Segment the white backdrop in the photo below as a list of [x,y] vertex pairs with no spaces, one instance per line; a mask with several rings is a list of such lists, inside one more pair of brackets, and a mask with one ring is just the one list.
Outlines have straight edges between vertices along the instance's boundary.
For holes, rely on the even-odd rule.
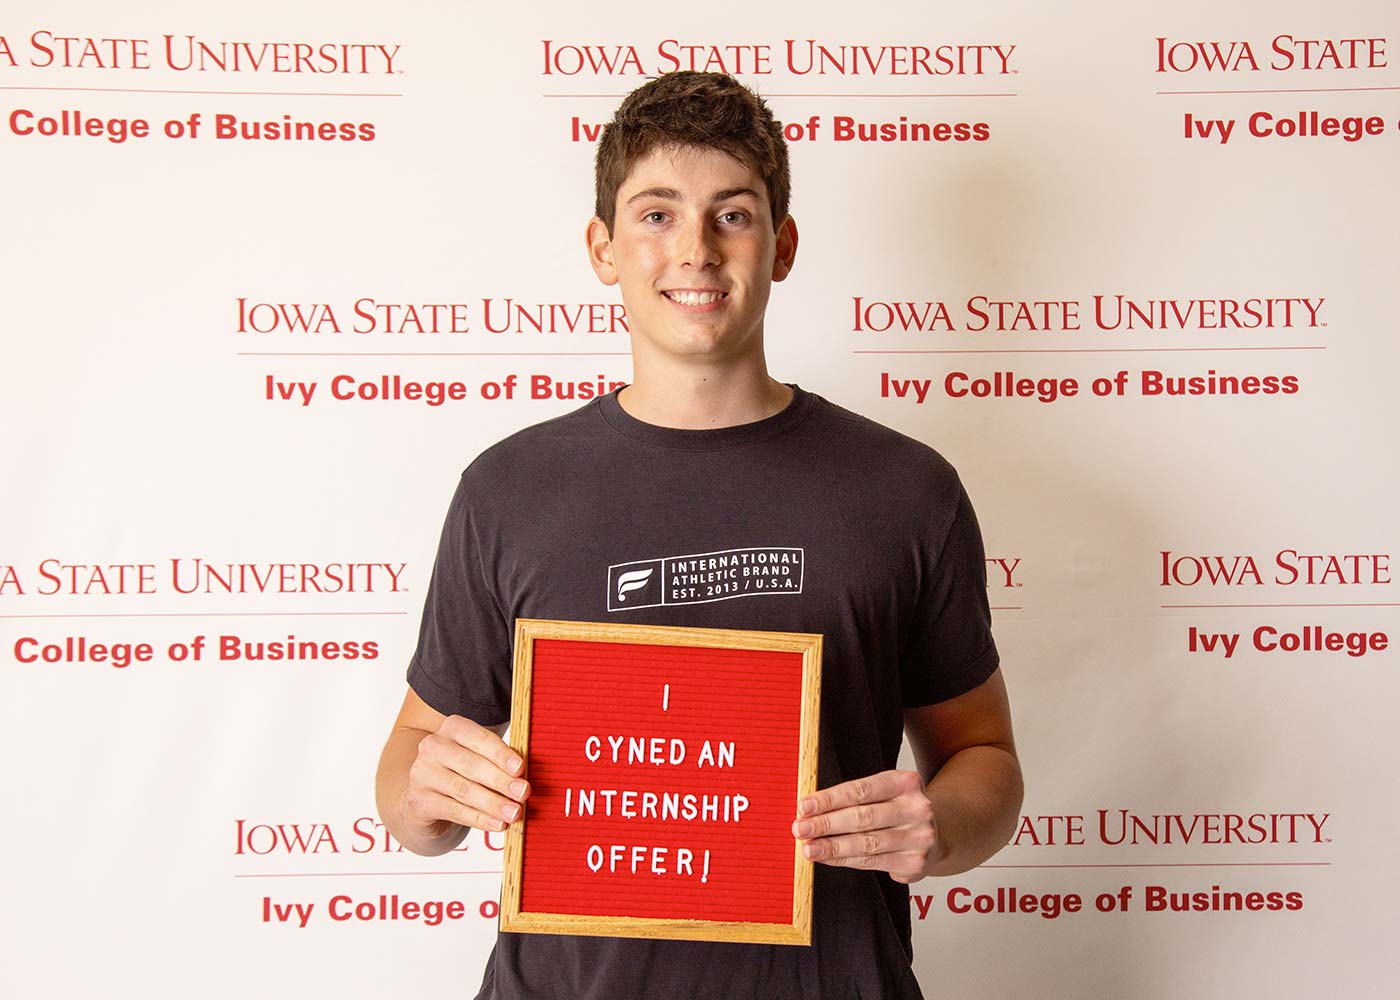
[[[767,324],[773,373],[933,444],[958,467],[978,508],[1028,793],[1019,837],[980,871],[915,886],[916,969],[931,997],[1372,996],[1388,980],[1398,811],[1391,795],[1396,608],[1394,263],[1400,212],[1400,12],[1392,2],[1178,3],[1151,13],[1109,3],[661,8],[637,2],[445,11],[429,4],[123,5],[18,1],[0,15],[0,168],[7,192],[0,252],[4,342],[0,403],[7,452],[0,503],[0,733],[7,762],[3,992],[18,996],[337,995],[473,994],[493,935],[501,846],[474,836],[445,859],[419,859],[388,844],[373,812],[372,772],[399,699],[441,518],[459,469],[503,434],[579,405],[553,387],[630,377],[620,306],[584,265],[582,230],[593,203],[589,133],[644,76],[686,65],[738,70],[789,124],[801,249],[794,277],[776,288]],[[1082,896],[1080,913],[957,912],[997,890]],[[1078,392],[1051,400],[962,393],[1006,379],[1075,379]],[[385,378],[461,384],[456,400],[358,398]],[[458,903],[440,924],[379,918],[379,897]],[[1303,636],[1363,634],[1364,651],[1271,648]],[[1263,893],[1254,912],[1213,910],[1214,891]],[[144,643],[150,655],[118,668],[91,646]],[[270,659],[271,643],[315,643],[318,658]],[[291,121],[317,139],[243,138]],[[1201,893],[1199,910],[1152,909],[1171,893]],[[908,124],[947,125],[945,141],[902,138]],[[841,138],[885,123],[889,142]]]

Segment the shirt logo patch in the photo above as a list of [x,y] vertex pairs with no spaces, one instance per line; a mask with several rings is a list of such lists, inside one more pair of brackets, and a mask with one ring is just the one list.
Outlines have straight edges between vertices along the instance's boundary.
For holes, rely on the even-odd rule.
[[757,547],[658,558],[613,565],[608,568],[608,612],[623,611],[649,607],[704,603],[744,597],[803,593],[804,549],[792,547]]
[[619,603],[625,602],[627,593],[639,589],[644,589],[655,571],[654,566],[644,569],[632,570],[618,574],[616,581],[616,596]]

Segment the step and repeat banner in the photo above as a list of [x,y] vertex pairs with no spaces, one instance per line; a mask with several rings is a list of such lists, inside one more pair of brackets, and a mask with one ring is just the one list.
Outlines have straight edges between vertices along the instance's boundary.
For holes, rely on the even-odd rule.
[[474,833],[451,855],[426,860],[399,849],[374,812],[373,771],[399,702],[442,518],[460,470],[501,436],[576,407],[630,377],[626,312],[584,262],[595,141],[621,96],[651,76],[683,68],[732,71],[769,99],[790,141],[801,248],[793,278],[775,288],[767,326],[772,372],[933,445],[959,468],[987,539],[987,575],[1028,790],[1016,837],[980,870],[914,886],[915,969],[930,997],[1372,997],[1389,979],[1399,808],[1390,794],[1399,633],[1395,270],[1400,211],[1400,10],[1391,2],[1173,3],[794,5],[789,9],[370,4],[123,5],[18,1],[0,13],[0,171],[5,183],[0,421],[6,446],[0,536],[0,735],[7,764],[3,992],[30,997],[473,994],[495,933],[503,839]]

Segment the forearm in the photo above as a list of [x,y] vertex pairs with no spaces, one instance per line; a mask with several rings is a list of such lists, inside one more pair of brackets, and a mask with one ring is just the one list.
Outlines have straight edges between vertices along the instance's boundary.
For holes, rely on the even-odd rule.
[[932,805],[937,834],[934,846],[926,873],[937,876],[953,875],[970,870],[985,861],[1006,845],[1014,833],[1023,797],[1023,783],[1018,760],[1012,750],[994,745],[974,745],[966,748],[951,756],[925,788]]
[[382,752],[376,777],[376,801],[381,819],[392,836],[413,853],[428,856],[441,855],[455,848],[466,836],[467,827],[445,821],[437,821],[431,830],[413,829],[405,816],[405,797],[411,768],[417,756],[419,743],[429,735],[427,731],[399,726],[393,730]]

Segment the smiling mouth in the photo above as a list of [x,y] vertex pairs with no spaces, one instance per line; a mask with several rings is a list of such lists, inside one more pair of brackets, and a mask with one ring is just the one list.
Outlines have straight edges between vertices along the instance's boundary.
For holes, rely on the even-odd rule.
[[682,305],[693,306],[706,305],[727,298],[728,292],[709,290],[692,290],[677,289],[662,292],[662,294],[672,301]]

